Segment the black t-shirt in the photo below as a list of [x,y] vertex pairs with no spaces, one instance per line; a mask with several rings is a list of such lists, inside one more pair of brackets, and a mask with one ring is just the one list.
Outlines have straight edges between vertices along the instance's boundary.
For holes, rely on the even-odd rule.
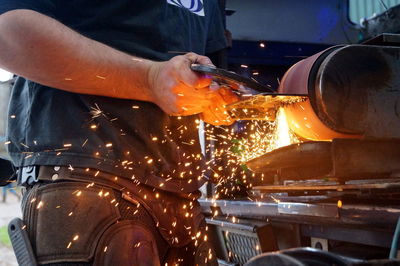
[[[36,165],[62,165],[74,167],[93,168],[127,178],[134,179],[143,183],[169,191],[178,192],[190,192],[196,190],[203,181],[204,163],[199,146],[196,116],[178,118],[169,116],[152,103],[70,93],[20,79],[13,90],[9,112],[8,137],[8,149],[15,165],[19,166]],[[154,60],[168,60],[179,52],[192,52],[203,54],[216,51],[225,47],[222,24],[216,0],[96,0],[0,0],[0,13],[15,9],[31,9],[52,17],[82,34],[88,37],[130,54]]]

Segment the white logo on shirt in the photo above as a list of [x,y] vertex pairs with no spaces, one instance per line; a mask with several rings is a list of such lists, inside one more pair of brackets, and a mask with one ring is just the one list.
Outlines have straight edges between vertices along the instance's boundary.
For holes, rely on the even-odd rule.
[[170,4],[183,8],[187,9],[191,12],[197,15],[201,16],[205,16],[203,1],[205,0],[167,0],[167,3]]

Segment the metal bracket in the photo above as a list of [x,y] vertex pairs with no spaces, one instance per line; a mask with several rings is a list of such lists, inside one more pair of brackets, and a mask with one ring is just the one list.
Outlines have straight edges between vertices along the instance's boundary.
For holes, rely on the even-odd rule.
[[27,166],[25,167],[21,167],[18,171],[18,185],[27,186],[27,185],[31,185],[37,182],[38,182],[38,175],[39,167],[35,166]]

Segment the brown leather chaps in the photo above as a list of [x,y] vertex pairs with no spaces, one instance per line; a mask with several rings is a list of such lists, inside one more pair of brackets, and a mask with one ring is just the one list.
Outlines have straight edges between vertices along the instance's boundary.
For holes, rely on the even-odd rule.
[[[27,188],[22,201],[23,218],[39,265],[149,265],[217,265],[215,254],[209,242],[204,241],[204,218],[197,232],[192,232],[179,243],[178,237],[172,229],[177,226],[173,216],[169,221],[160,221],[155,218],[160,217],[140,198],[131,193],[128,199],[120,190],[95,183],[60,180],[56,182],[40,182]],[[180,202],[165,202],[165,208],[180,208]],[[187,230],[191,230],[190,225],[182,225]],[[169,238],[165,237],[167,229],[171,234]],[[166,228],[169,223],[171,228]],[[177,242],[173,243],[175,238]]]

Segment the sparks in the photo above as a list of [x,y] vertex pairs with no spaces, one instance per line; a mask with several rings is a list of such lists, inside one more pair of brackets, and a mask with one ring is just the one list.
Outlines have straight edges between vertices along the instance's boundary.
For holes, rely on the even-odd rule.
[[40,201],[37,206],[36,208],[39,209],[43,206],[43,202],[41,201]]

